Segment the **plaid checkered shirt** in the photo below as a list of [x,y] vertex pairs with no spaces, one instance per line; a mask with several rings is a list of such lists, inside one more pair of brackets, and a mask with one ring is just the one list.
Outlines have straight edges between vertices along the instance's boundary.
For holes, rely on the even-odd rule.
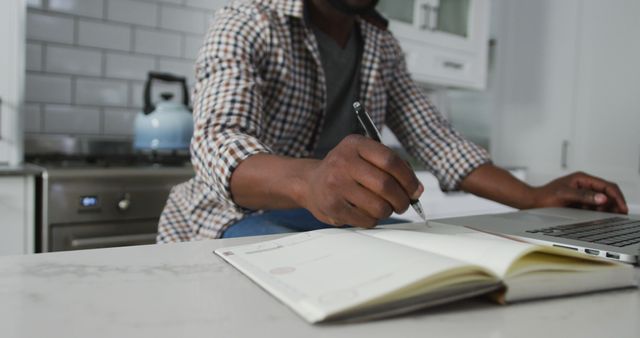
[[[191,154],[195,177],[173,188],[160,219],[157,241],[161,243],[220,237],[225,229],[249,214],[260,211],[246,209],[234,203],[230,190],[230,178],[235,168],[247,157],[260,153],[270,153],[299,158],[311,157],[323,124],[326,86],[316,38],[304,16],[304,0],[244,0],[233,2],[216,13],[196,62],[196,83],[194,91],[194,133],[191,145]],[[410,154],[420,161],[438,178],[441,188],[446,191],[457,189],[460,182],[474,169],[490,160],[486,151],[461,137],[440,114],[410,77],[399,44],[390,32],[360,18],[356,19],[363,41],[360,71],[360,98],[378,128],[388,126]]]

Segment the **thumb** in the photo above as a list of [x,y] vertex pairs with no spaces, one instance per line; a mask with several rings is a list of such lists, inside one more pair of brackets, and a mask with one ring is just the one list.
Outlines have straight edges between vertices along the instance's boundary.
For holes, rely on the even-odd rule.
[[586,189],[565,189],[561,194],[561,198],[567,202],[572,203],[578,203],[588,205],[598,206],[606,204],[608,200],[607,196],[605,194]]

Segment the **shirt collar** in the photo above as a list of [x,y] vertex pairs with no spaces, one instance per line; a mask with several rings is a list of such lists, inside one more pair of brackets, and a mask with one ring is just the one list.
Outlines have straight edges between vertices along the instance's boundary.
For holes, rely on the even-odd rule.
[[[277,11],[284,15],[294,17],[299,19],[303,19],[308,22],[309,20],[309,13],[308,8],[306,5],[307,0],[275,0],[275,6]],[[388,21],[383,17],[375,10],[373,12],[366,16],[363,20],[368,22],[381,29],[386,29],[388,25]]]

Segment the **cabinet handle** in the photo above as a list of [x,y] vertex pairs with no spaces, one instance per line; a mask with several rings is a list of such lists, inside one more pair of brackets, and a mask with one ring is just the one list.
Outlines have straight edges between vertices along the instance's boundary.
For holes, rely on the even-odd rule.
[[430,6],[429,20],[430,26],[430,30],[434,31],[437,30],[438,22],[438,11],[439,7],[436,6],[432,7]]
[[[3,102],[1,96],[0,99],[0,126],[2,122],[2,112]],[[2,140],[2,134],[0,130],[0,140]]]
[[567,164],[568,161],[567,160],[568,153],[569,141],[565,140],[564,139],[562,143],[561,160],[561,168],[563,169],[567,169],[568,165]]
[[430,29],[430,16],[431,6],[428,4],[424,4],[421,6],[423,18],[422,23],[423,24],[419,27],[422,29]]
[[451,61],[445,61],[444,60],[443,65],[445,68],[449,68],[457,70],[463,69],[464,68],[464,64],[462,63]]

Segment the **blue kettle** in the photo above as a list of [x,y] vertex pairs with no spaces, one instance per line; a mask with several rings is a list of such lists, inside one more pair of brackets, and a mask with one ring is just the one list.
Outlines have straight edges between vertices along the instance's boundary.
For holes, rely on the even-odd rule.
[[[149,72],[144,91],[144,106],[143,111],[137,114],[134,121],[134,149],[142,151],[173,151],[188,150],[193,131],[193,121],[191,112],[189,108],[189,98],[186,78],[164,73]],[[154,80],[180,83],[182,87],[182,103],[171,101],[173,93],[162,93],[160,102],[153,106],[151,100],[151,86]]]

